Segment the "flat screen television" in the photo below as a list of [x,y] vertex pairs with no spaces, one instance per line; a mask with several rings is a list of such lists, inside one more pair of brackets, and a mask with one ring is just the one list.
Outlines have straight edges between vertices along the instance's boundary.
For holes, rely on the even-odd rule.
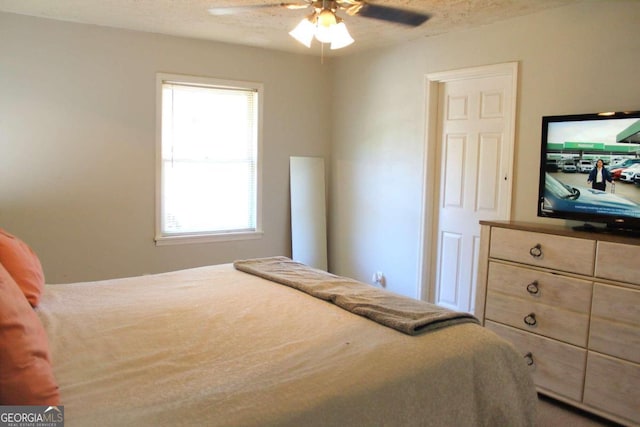
[[[621,232],[640,235],[640,111],[549,116],[542,117],[542,128],[538,204],[538,216],[583,222],[574,229],[610,232]],[[592,188],[589,178],[598,159],[602,160],[606,169],[613,175],[613,183],[607,182],[604,191]]]

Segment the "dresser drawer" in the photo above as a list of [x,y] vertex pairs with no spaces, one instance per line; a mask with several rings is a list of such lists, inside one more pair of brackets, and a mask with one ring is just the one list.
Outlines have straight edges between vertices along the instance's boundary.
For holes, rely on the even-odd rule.
[[532,302],[537,302],[587,314],[590,310],[592,294],[592,282],[550,273],[494,262],[490,262],[488,276],[488,290],[498,292],[523,299]]
[[603,278],[631,283],[640,285],[640,246],[600,241],[599,240],[597,248],[595,275],[598,277]]
[[640,363],[640,313],[640,290],[635,290],[600,284],[596,284],[594,290],[589,345],[590,349],[634,362]]
[[580,313],[544,304],[527,301],[496,292],[488,291],[485,318],[529,332],[560,340],[577,346],[586,347],[589,321],[588,313]]
[[577,401],[581,401],[586,358],[586,350],[514,329],[487,320],[486,327],[512,343],[522,355],[531,354],[527,359],[530,364],[530,371],[536,386]]
[[591,352],[589,352],[588,357],[586,378],[585,382],[584,403],[596,408],[613,413],[620,417],[626,418],[636,424],[640,423],[640,387],[640,365],[605,356]]
[[493,227],[491,231],[490,252],[490,257],[575,273],[585,275],[592,275],[594,270],[595,241],[563,236]]

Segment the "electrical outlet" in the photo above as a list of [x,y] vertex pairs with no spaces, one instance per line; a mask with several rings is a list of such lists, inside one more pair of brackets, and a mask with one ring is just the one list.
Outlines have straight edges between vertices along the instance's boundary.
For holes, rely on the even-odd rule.
[[372,277],[372,281],[376,284],[377,284],[383,287],[385,286],[385,278],[382,272],[378,271],[374,273]]

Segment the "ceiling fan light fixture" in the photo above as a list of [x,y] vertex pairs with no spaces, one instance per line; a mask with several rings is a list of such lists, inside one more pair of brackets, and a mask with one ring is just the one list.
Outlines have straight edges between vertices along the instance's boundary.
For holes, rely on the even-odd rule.
[[337,16],[333,10],[326,8],[321,10],[317,10],[312,14],[303,19],[289,34],[299,42],[309,48],[314,37],[320,42],[330,44],[332,50],[339,49],[354,43],[354,40],[349,33],[342,19]]
[[328,9],[323,9],[318,13],[317,18],[317,23],[318,27],[323,27],[328,29],[333,25],[337,24],[338,20],[337,16],[335,14],[332,10]]
[[316,26],[307,16],[291,31],[289,33],[292,37],[302,44],[309,48],[310,48],[312,40],[314,36],[316,30]]
[[346,26],[343,21],[331,27],[331,49],[333,50],[342,48],[352,44],[354,40],[349,33]]
[[332,33],[331,29],[337,24],[337,17],[331,10],[327,9],[323,9],[317,16],[316,23],[316,27],[315,36],[317,40],[323,43],[332,43]]

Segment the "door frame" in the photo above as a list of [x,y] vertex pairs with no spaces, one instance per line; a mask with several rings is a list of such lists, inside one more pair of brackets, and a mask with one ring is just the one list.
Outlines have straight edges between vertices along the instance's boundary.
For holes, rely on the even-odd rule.
[[[442,84],[453,81],[506,75],[511,77],[513,94],[511,107],[512,115],[510,128],[505,132],[515,148],[515,131],[517,99],[518,71],[518,62],[503,63],[425,74],[424,86],[425,94],[425,132],[423,170],[423,184],[421,226],[420,232],[418,278],[420,285],[419,293],[422,300],[434,302],[435,296],[438,241],[433,238],[437,236],[440,192],[440,172],[441,166],[439,158],[440,147],[437,133],[439,117],[442,113],[442,106],[438,102],[439,89]],[[511,210],[513,182],[513,160],[508,172],[510,188],[506,196],[508,204],[507,219],[511,217]],[[510,158],[514,158],[513,151]]]

